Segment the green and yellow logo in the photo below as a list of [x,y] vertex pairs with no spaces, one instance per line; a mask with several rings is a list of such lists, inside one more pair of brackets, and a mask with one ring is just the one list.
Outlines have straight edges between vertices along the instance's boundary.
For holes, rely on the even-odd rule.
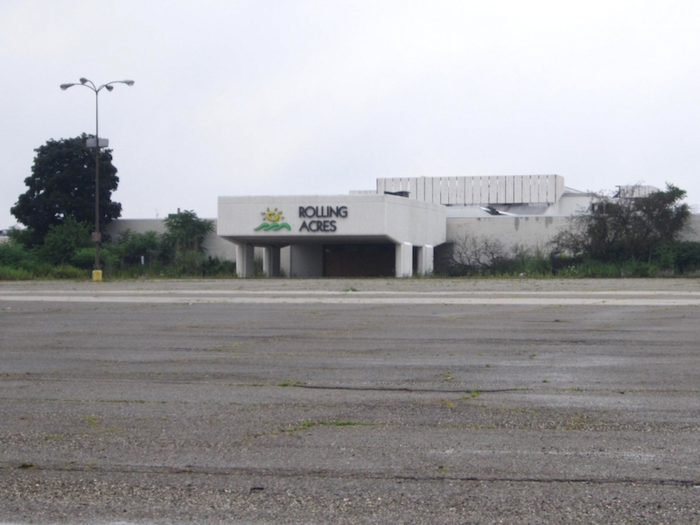
[[285,222],[278,222],[284,220],[283,212],[275,208],[271,211],[269,207],[265,211],[261,212],[263,222],[253,230],[256,231],[263,230],[267,231],[271,230],[276,231],[285,228],[291,232],[291,228],[289,224]]

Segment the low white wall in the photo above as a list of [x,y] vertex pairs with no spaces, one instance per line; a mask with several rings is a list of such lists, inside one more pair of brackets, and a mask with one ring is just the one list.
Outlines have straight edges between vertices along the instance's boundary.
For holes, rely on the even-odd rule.
[[[450,217],[447,221],[447,242],[451,243],[464,236],[487,237],[497,239],[506,247],[511,247],[517,244],[529,247],[546,248],[549,242],[561,231],[569,227],[570,223],[570,217],[560,216],[556,217],[542,216],[519,217],[503,216],[491,216],[489,217]],[[700,215],[693,215],[680,237],[683,240],[700,241]]]
[[447,222],[447,242],[453,242],[466,236],[479,237],[487,237],[497,239],[505,246],[522,245],[530,247],[545,247],[557,233],[568,226],[567,217],[525,217],[493,216],[491,217],[467,218],[449,218]]

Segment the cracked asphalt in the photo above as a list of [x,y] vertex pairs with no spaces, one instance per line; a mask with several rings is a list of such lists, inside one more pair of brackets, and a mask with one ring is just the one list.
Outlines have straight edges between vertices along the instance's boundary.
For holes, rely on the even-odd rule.
[[418,523],[700,523],[700,282],[694,279],[581,281],[390,279],[364,280],[271,280],[0,283],[0,523]]

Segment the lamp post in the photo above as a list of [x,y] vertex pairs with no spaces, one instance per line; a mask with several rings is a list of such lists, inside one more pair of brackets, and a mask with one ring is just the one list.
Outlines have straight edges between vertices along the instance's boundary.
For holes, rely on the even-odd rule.
[[[113,81],[97,87],[92,81],[85,78],[80,78],[78,83],[69,83],[60,85],[61,90],[66,90],[73,86],[83,86],[91,90],[95,93],[95,110],[96,130],[94,142],[95,152],[95,230],[92,235],[95,246],[95,260],[93,274],[93,281],[102,281],[102,274],[100,267],[99,254],[101,239],[99,207],[99,157],[100,147],[109,145],[106,139],[103,144],[100,143],[99,134],[99,108],[98,104],[99,96],[99,92],[104,88],[111,92],[114,88],[114,84],[121,83],[130,86],[134,86],[134,80],[129,80]],[[89,147],[93,147],[89,138],[86,145]]]

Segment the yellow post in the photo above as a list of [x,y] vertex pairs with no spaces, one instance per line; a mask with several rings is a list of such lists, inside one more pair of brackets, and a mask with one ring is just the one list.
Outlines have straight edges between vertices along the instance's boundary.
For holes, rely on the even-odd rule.
[[101,282],[102,280],[102,271],[100,270],[93,270],[92,273],[92,280],[95,282]]

